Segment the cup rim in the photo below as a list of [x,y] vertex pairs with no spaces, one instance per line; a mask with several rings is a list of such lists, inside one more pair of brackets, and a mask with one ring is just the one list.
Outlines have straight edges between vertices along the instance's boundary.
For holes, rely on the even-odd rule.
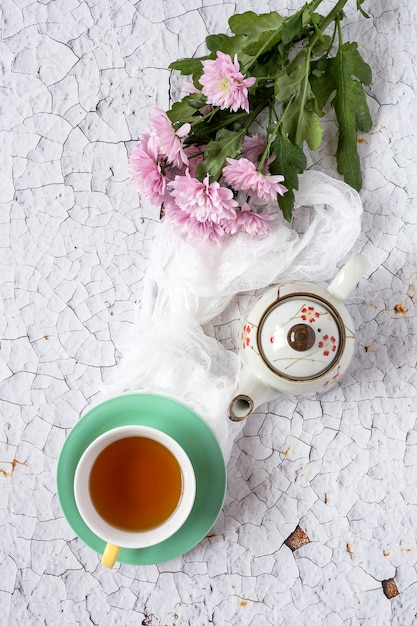
[[[81,516],[86,524],[98,537],[107,542],[123,548],[143,548],[158,544],[172,536],[186,521],[193,507],[196,493],[196,480],[193,466],[187,454],[180,444],[164,431],[149,426],[139,425],[125,425],[108,430],[92,441],[82,454],[75,469],[74,482],[74,495],[77,507]],[[182,476],[182,491],[178,505],[170,517],[157,527],[144,531],[129,531],[112,526],[98,514],[91,501],[88,486],[88,479],[93,464],[99,453],[111,443],[130,436],[144,436],[159,442],[171,451],[180,465]]]

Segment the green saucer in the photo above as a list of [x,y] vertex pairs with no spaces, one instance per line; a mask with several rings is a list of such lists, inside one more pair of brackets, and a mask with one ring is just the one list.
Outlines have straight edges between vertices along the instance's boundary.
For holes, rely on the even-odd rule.
[[76,466],[83,452],[93,440],[103,433],[115,427],[134,424],[145,425],[161,429],[176,440],[186,451],[194,468],[196,479],[196,496],[193,508],[186,522],[173,536],[154,546],[138,549],[121,548],[118,561],[125,563],[143,565],[160,563],[171,560],[187,552],[203,539],[212,527],[222,509],[226,488],[226,471],[224,458],[217,440],[209,426],[196,413],[177,401],[167,397],[146,393],[129,393],[108,400],[94,407],[74,426],[66,439],[60,454],[57,467],[57,491],[62,511],[70,526],[81,540],[97,553],[102,554],[106,543],[95,535],[86,525],[80,515],[75,501],[73,483]]

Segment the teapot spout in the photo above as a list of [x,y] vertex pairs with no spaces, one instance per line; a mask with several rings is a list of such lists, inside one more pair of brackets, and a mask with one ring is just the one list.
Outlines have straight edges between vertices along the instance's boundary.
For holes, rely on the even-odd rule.
[[238,422],[243,420],[251,414],[254,408],[254,402],[251,397],[244,394],[237,394],[232,400],[229,405],[228,410],[228,416],[231,421]]
[[228,408],[228,416],[231,421],[237,422],[242,421],[248,417],[257,407],[274,399],[279,395],[276,390],[266,385],[256,376],[248,374],[247,369],[243,367],[241,378],[237,393],[232,399]]

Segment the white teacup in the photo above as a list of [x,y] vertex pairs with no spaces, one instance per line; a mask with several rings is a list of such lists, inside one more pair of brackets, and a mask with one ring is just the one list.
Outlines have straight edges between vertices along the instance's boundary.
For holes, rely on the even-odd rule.
[[77,466],[74,479],[74,495],[81,516],[88,527],[99,537],[107,542],[102,558],[102,564],[111,568],[117,559],[121,547],[128,548],[144,548],[160,543],[174,534],[186,521],[194,504],[196,484],[194,471],[190,460],[183,448],[171,437],[160,430],[146,426],[132,425],[112,429],[95,439],[84,452]]

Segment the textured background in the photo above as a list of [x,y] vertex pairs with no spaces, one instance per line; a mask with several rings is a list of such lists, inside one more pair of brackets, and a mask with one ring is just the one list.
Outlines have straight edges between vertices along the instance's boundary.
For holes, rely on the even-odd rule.
[[[59,508],[55,484],[56,461],[69,430],[115,376],[139,308],[148,253],[158,220],[157,210],[142,205],[128,177],[128,155],[147,123],[147,113],[155,104],[167,109],[176,83],[166,66],[180,56],[191,56],[209,33],[225,31],[228,17],[236,11],[292,11],[301,5],[293,1],[145,0],[6,0],[2,6],[0,118],[0,537],[0,612],[6,625],[139,624],[147,626],[257,625],[417,625],[417,442],[416,309],[417,285],[416,184],[416,96],[417,4],[408,1],[366,0],[369,21],[359,17],[353,0],[347,4],[344,37],[357,41],[375,76],[369,93],[374,125],[370,133],[359,138],[363,172],[363,231],[355,248],[370,257],[371,271],[348,302],[358,333],[357,352],[347,374],[335,388],[316,399],[281,399],[250,418],[237,436],[228,469],[229,483],[225,506],[210,535],[184,556],[164,564],[141,567],[121,564],[110,572],[99,565],[99,557],[74,536]],[[335,177],[335,127],[330,120],[325,144],[311,163]],[[227,347],[235,347],[235,320],[224,316],[211,328]],[[310,541],[301,547],[284,543],[298,525]]]

